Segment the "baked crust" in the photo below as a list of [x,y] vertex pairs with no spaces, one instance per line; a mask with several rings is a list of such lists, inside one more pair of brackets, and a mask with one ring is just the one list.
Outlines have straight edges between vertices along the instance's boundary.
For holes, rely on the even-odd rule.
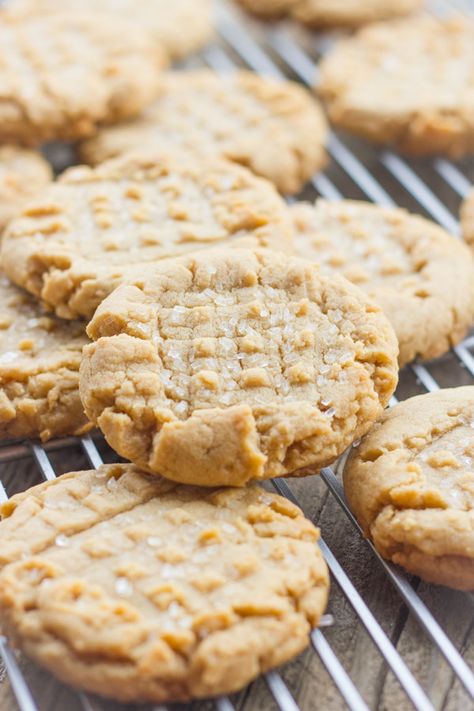
[[295,225],[294,250],[297,256],[321,263],[324,272],[328,274],[339,273],[364,290],[382,309],[394,328],[399,344],[399,367],[417,358],[430,359],[440,356],[461,340],[474,322],[474,259],[466,246],[431,221],[398,208],[388,208],[363,202],[318,200],[314,206],[297,202],[291,209]]
[[79,368],[83,346],[88,342],[84,323],[63,321],[45,312],[29,295],[10,283],[4,276],[0,276],[0,440],[39,436],[44,440],[57,436],[82,434],[91,427],[83,408],[79,395]]
[[474,100],[474,90],[470,78],[474,70],[474,45],[472,41],[474,22],[467,18],[442,19],[424,15],[419,17],[372,25],[341,41],[321,62],[318,90],[325,101],[331,121],[337,126],[380,144],[392,144],[398,149],[413,155],[445,154],[456,159],[474,150],[474,121],[472,107]]
[[0,45],[3,49],[0,59],[0,83],[2,87],[2,100],[0,106],[0,142],[34,145],[53,139],[75,140],[92,134],[99,125],[120,121],[136,114],[155,98],[158,87],[158,77],[164,63],[162,52],[143,30],[132,26],[125,20],[96,13],[58,13],[29,18],[20,23],[10,23],[0,20]]
[[316,28],[340,26],[345,27],[353,27],[367,23],[396,17],[411,13],[421,8],[424,0],[238,0],[239,4],[252,13],[264,18],[273,18],[287,15],[308,25]]
[[205,490],[180,486],[160,478],[151,478],[130,465],[104,465],[96,471],[70,473],[12,498],[3,506],[0,585],[0,612],[3,629],[15,645],[62,680],[77,687],[122,701],[159,703],[218,695],[237,691],[261,673],[294,657],[308,645],[310,630],[317,625],[326,605],[329,583],[327,569],[317,544],[319,531],[287,500],[254,486],[243,489]]
[[365,531],[382,555],[428,581],[463,590],[474,590],[474,480],[472,462],[474,454],[474,386],[443,390],[407,400],[386,411],[357,448],[352,449],[344,471],[344,486],[348,502]]
[[85,348],[81,369],[81,395],[87,415],[100,427],[112,448],[144,469],[183,483],[243,486],[248,480],[314,471],[331,462],[381,414],[397,384],[397,343],[392,329],[382,313],[362,292],[337,276],[330,279],[320,275],[317,265],[269,251],[218,250],[202,252],[159,265],[140,279],[117,289],[100,305],[88,327],[88,333],[96,342]]
[[[159,48],[174,61],[201,48],[212,35],[213,23],[212,0],[172,0],[100,0],[100,13],[107,14],[108,22],[112,16],[126,19],[129,25],[134,23],[149,33]],[[13,21],[23,22],[29,18],[58,12],[58,0],[5,0],[0,9],[0,17]],[[79,9],[84,12],[97,14],[98,4],[93,0],[61,0],[60,7],[61,11],[75,12]]]
[[19,217],[11,222],[3,238],[1,251],[4,270],[13,281],[29,291],[63,318],[91,318],[98,304],[118,285],[128,278],[140,275],[154,262],[220,244],[269,247],[291,250],[292,226],[286,206],[272,185],[239,165],[217,158],[201,159],[179,153],[157,154],[150,152],[130,155],[102,164],[94,169],[79,167],[70,169],[24,209]]
[[47,161],[38,152],[11,145],[0,146],[0,233],[11,219],[20,211],[26,201],[50,182],[53,176],[51,168]]
[[305,89],[293,82],[264,78],[248,71],[240,70],[225,76],[203,69],[191,71],[166,73],[163,78],[158,99],[138,118],[116,126],[106,128],[80,145],[80,155],[84,162],[94,165],[134,149],[138,145],[145,145],[163,150],[173,146],[188,151],[199,151],[207,155],[218,155],[246,166],[256,173],[271,180],[282,193],[297,193],[312,175],[323,167],[326,161],[325,146],[328,131],[326,121],[320,106]]

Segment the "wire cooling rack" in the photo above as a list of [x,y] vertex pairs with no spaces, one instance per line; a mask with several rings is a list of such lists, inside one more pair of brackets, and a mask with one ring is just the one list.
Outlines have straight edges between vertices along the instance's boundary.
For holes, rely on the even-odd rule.
[[[427,585],[382,560],[369,541],[363,539],[358,525],[347,506],[337,470],[325,468],[317,478],[273,481],[273,488],[299,505],[322,529],[321,547],[331,572],[332,586],[329,610],[311,637],[311,648],[295,662],[268,674],[234,697],[192,704],[192,709],[225,711],[267,709],[290,711],[301,709],[401,710],[415,708],[421,711],[474,709],[474,676],[470,668],[474,660],[474,596]],[[330,164],[325,172],[314,177],[301,196],[306,199],[351,197],[388,205],[399,204],[428,216],[456,235],[460,234],[457,216],[460,201],[474,181],[474,160],[454,164],[444,159],[409,161],[387,150],[377,150],[359,141],[333,134],[329,143]],[[317,77],[317,61],[335,39],[330,35],[315,35],[291,23],[264,25],[247,17],[225,2],[218,4],[218,29],[215,42],[185,66],[206,65],[221,73],[243,66],[265,75],[291,78],[312,87]],[[0,446],[0,499],[69,470],[99,466],[104,460],[113,462],[115,456],[100,437],[90,436],[52,441],[46,444],[15,442]],[[3,682],[0,686],[0,711],[18,706],[21,710],[107,711],[127,708],[65,688],[11,650],[6,639],[0,636],[0,655],[4,664]],[[474,334],[444,357],[428,364],[414,364],[402,370],[397,399],[445,387],[474,383]],[[429,9],[437,13],[474,11],[472,0],[432,1]],[[152,711],[165,711],[161,705]]]

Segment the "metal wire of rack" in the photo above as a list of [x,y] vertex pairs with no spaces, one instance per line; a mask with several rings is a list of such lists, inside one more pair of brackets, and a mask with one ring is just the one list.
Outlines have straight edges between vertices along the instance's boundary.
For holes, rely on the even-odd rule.
[[[385,205],[403,204],[432,218],[455,235],[459,235],[459,225],[455,216],[460,199],[466,195],[474,179],[474,164],[467,162],[457,165],[445,159],[410,162],[388,150],[377,151],[356,140],[331,134],[328,149],[332,162],[326,171],[313,177],[303,196],[312,199],[318,195],[331,199],[346,197],[364,198]],[[308,86],[315,84],[318,58],[331,44],[331,36],[317,36],[289,23],[264,26],[247,18],[223,0],[218,7],[218,36],[215,43],[204,51],[199,61],[219,72],[229,72],[242,65],[264,75],[293,78]],[[344,599],[384,662],[384,668],[391,671],[404,694],[404,704],[390,707],[431,711],[445,705],[435,704],[397,648],[400,634],[388,634],[359,591],[358,581],[344,566],[324,537],[319,543],[332,575],[333,586]],[[52,480],[79,447],[83,460],[96,469],[110,454],[102,441],[89,435],[79,439],[71,437],[41,445],[37,443],[13,442],[0,446],[0,501],[7,499],[7,490],[27,487],[38,479]],[[418,592],[420,582],[383,560],[368,540],[359,545],[368,550],[394,591],[395,598],[403,602],[397,617],[403,621],[410,614],[451,670],[451,677],[464,687],[463,708],[474,708],[474,675],[456,645],[451,640]],[[397,398],[456,384],[474,383],[474,338],[473,334],[453,349],[447,360],[427,364],[415,363],[402,371]],[[327,672],[339,694],[332,707],[363,711],[379,705],[367,701],[338,656],[325,631],[331,632],[332,615],[326,615],[311,637],[311,648]],[[276,708],[282,711],[296,711],[301,707],[294,690],[278,670],[265,674],[267,701],[252,704],[248,693],[232,699],[226,697],[201,705],[219,711],[232,711],[236,708]],[[0,637],[0,654],[16,703],[21,711],[39,711],[40,707],[31,692],[18,658],[4,637]],[[363,533],[347,505],[340,480],[332,468],[324,468],[319,478],[359,536]],[[78,709],[93,711],[112,708],[109,703],[83,693],[73,695]],[[469,10],[469,0],[433,0],[430,8],[437,13]],[[276,479],[272,485],[282,495],[301,505],[290,482]],[[20,464],[30,475],[19,483],[10,469]],[[316,708],[317,702],[313,697],[306,708]],[[165,711],[167,707],[159,706],[153,711]]]

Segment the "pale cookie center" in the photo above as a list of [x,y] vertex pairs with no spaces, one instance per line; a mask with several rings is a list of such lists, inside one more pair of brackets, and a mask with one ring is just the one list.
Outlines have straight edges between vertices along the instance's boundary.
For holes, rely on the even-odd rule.
[[269,98],[268,106],[264,99],[260,101],[256,99],[248,92],[241,90],[237,83],[224,83],[220,86],[212,86],[205,82],[195,85],[190,81],[185,83],[176,76],[177,87],[173,87],[170,80],[166,95],[159,99],[156,109],[150,110],[136,128],[132,125],[111,130],[104,135],[128,137],[130,141],[138,136],[142,140],[147,139],[160,145],[170,140],[178,144],[194,144],[197,148],[211,144],[223,148],[238,149],[241,132],[244,131],[246,140],[241,143],[241,151],[252,139],[263,138],[263,130],[285,132],[285,123],[269,109],[276,102],[275,110],[278,110],[278,99]]
[[[264,492],[248,498],[246,503],[233,500],[226,507],[211,499],[193,500],[194,492],[175,492],[150,500],[76,535],[57,534],[54,545],[34,558],[30,566],[27,561],[19,572],[22,581],[46,593],[46,608],[67,605],[86,620],[88,614],[94,614],[94,623],[98,623],[110,613],[109,624],[113,624],[112,605],[118,599],[123,601],[122,612],[116,620],[126,631],[128,624],[146,620],[147,630],[145,644],[152,646],[161,636],[177,651],[187,652],[192,644],[219,630],[228,628],[247,616],[258,615],[279,617],[294,610],[300,591],[323,583],[314,545],[316,531],[303,518],[295,520],[293,512]],[[120,480],[99,471],[91,492],[104,497],[104,487],[117,496],[120,489]],[[45,503],[46,510],[52,502],[57,521],[62,513],[69,515],[68,500],[56,500]],[[301,562],[308,558],[308,570],[305,580],[301,578]],[[287,583],[293,579],[300,581],[288,592]],[[65,625],[61,632],[67,637],[74,632]],[[278,525],[278,535],[271,529]]]
[[474,507],[474,420],[470,419],[458,425],[452,430],[436,438],[433,443],[427,446],[415,457],[414,462],[420,467],[424,486],[440,492],[441,496],[451,507],[470,512]]
[[419,289],[423,277],[417,269],[417,265],[410,252],[410,239],[408,233],[405,246],[399,236],[404,228],[394,216],[394,221],[373,219],[369,216],[353,217],[350,213],[329,215],[325,217],[311,220],[311,212],[299,226],[300,231],[296,238],[296,250],[299,255],[320,262],[326,274],[340,273],[353,283],[367,289],[380,287],[415,292]]
[[12,366],[21,361],[39,356],[43,353],[55,349],[73,350],[77,351],[85,341],[84,328],[76,323],[61,322],[56,318],[50,316],[38,305],[34,304],[32,298],[10,284],[5,277],[0,277],[0,366]]
[[[250,207],[257,197],[256,192],[241,184],[238,177],[225,173],[208,177],[200,183],[190,177],[162,175],[150,180],[128,180],[81,183],[57,186],[55,195],[48,205],[32,205],[11,229],[11,237],[34,237],[38,249],[43,245],[48,248],[50,241],[74,254],[75,250],[88,261],[97,261],[99,266],[144,263],[215,245],[224,240],[250,234],[266,223],[265,216]],[[250,205],[243,211],[240,206],[248,199]]]
[[[374,28],[370,36],[356,40],[340,56],[351,68],[350,81],[344,87],[344,101],[349,105],[355,106],[361,110],[374,111],[386,115],[393,111],[395,117],[416,107],[427,112],[431,109],[441,109],[458,111],[472,103],[474,86],[472,80],[472,69],[474,65],[474,54],[471,25],[456,29],[433,22],[427,23],[412,23],[411,29],[384,31]],[[336,66],[337,55],[336,51],[330,61]]]
[[330,419],[337,414],[336,405],[356,369],[361,367],[356,361],[355,346],[349,334],[348,322],[340,308],[329,309],[325,315],[319,306],[305,298],[293,301],[285,291],[268,287],[260,287],[243,292],[233,291],[219,293],[212,289],[175,296],[180,303],[160,310],[158,316],[158,328],[153,337],[163,368],[160,374],[168,404],[176,415],[185,419],[195,409],[229,406],[248,401],[257,409],[285,402],[307,401],[319,406]]
[[[64,25],[59,33],[56,26],[49,27],[46,23],[26,23],[19,29],[0,28],[0,45],[2,49],[0,60],[0,74],[2,86],[15,88],[24,87],[23,96],[28,95],[30,102],[38,101],[44,109],[51,97],[48,93],[52,76],[57,74],[58,67],[76,67],[76,73],[68,78],[85,81],[86,77],[91,86],[98,87],[97,78],[92,76],[101,70],[105,57],[103,47],[92,39],[92,33]],[[81,61],[81,68],[77,67],[79,57]],[[60,100],[56,99],[56,110]]]

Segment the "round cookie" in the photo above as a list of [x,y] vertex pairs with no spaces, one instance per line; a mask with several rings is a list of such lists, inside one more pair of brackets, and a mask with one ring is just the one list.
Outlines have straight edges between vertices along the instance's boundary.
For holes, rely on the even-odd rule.
[[474,69],[474,21],[467,18],[441,19],[430,16],[420,17],[372,25],[359,31],[356,35],[340,42],[321,62],[319,92],[325,100],[330,118],[336,126],[382,144],[391,144],[410,154],[446,154],[455,158],[474,151],[474,86],[471,80]]
[[417,358],[430,359],[441,355],[463,338],[474,321],[474,259],[464,244],[430,221],[401,209],[387,208],[363,202],[318,200],[314,205],[300,203],[290,207],[295,225],[294,250],[296,255],[319,263],[326,274],[339,273],[361,288],[379,304],[393,326],[399,342],[399,362],[401,366]]
[[244,168],[220,159],[202,161],[178,154],[150,154],[130,155],[103,164],[95,169],[80,167],[69,170],[24,209],[21,215],[9,225],[2,242],[2,262],[9,277],[41,299],[60,316],[67,318],[91,317],[101,300],[130,274],[141,274],[152,262],[218,244],[236,245],[243,244],[289,249],[292,229],[286,206],[271,184],[256,177]]
[[108,442],[118,453],[145,469],[185,484],[243,486],[247,481],[289,474],[305,474],[333,461],[356,438],[367,431],[393,393],[397,380],[397,348],[395,336],[383,314],[357,289],[341,278],[320,276],[318,266],[268,250],[219,250],[202,252],[156,266],[148,275],[116,290],[99,307],[87,330],[96,342],[84,348],[80,387],[86,413],[102,430]]
[[120,121],[138,113],[156,96],[159,75],[163,60],[161,51],[143,30],[133,27],[127,20],[96,13],[59,13],[29,18],[20,23],[8,23],[0,20],[0,84],[2,88],[2,99],[0,105],[0,143],[19,142],[31,145],[54,139],[78,139],[92,134],[98,125]]
[[351,27],[374,21],[381,20],[408,14],[421,8],[424,0],[237,0],[241,5],[254,14],[264,17],[273,17],[288,14],[295,19],[311,26],[318,27],[347,26]]
[[344,471],[344,488],[350,505],[364,530],[384,557],[429,581],[464,590],[474,590],[474,386],[439,391],[407,400],[386,411],[358,446],[352,450]]
[[83,433],[90,428],[79,395],[79,368],[83,347],[88,341],[83,323],[63,321],[44,312],[30,296],[10,283],[6,277],[0,273],[0,440],[40,436],[44,441],[52,437]]
[[327,136],[327,124],[319,104],[302,88],[293,82],[264,78],[248,71],[240,70],[224,77],[209,70],[202,69],[188,72],[171,72],[163,76],[159,98],[137,119],[101,130],[98,134],[82,144],[80,156],[87,163],[96,164],[134,149],[139,145],[154,146],[163,150],[170,146],[219,155],[248,167],[256,173],[271,180],[284,193],[298,192],[309,178],[324,165],[326,158],[324,147]]
[[464,200],[461,207],[461,211],[460,215],[461,223],[462,235],[465,241],[469,244],[471,248],[474,248],[474,190],[471,191]]
[[37,152],[11,145],[0,146],[0,234],[6,225],[20,210],[26,201],[52,180],[52,171],[48,162]]
[[[211,0],[141,0],[101,0],[99,5],[101,13],[107,13],[109,22],[111,17],[121,17],[145,28],[151,35],[157,44],[173,59],[178,59],[203,46],[212,34],[212,4]],[[36,15],[40,16],[58,11],[58,0],[8,0],[0,11],[0,16],[11,21],[21,20]],[[60,0],[60,11],[81,11],[95,14],[99,4],[93,0]]]
[[326,605],[329,583],[327,569],[317,544],[319,532],[298,508],[285,499],[258,488],[203,490],[149,477],[130,465],[107,465],[96,470],[68,474],[12,498],[2,508],[0,564],[0,612],[2,628],[19,648],[62,680],[80,688],[124,701],[157,703],[219,695],[239,690],[261,673],[294,657],[307,646],[311,629],[317,625]]

